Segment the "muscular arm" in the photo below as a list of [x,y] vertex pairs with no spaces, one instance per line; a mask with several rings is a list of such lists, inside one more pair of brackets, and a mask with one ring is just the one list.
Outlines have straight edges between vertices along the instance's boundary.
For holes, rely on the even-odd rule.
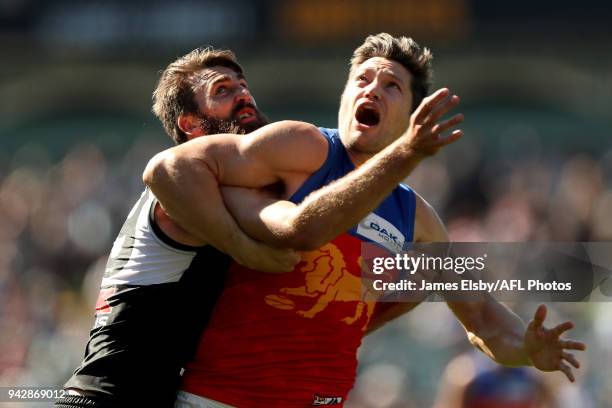
[[[280,122],[261,129],[249,135],[216,135],[200,137],[156,155],[148,165],[142,178],[156,196],[169,216],[186,231],[203,242],[208,243],[225,252],[237,256],[248,250],[240,243],[246,239],[241,235],[242,231],[228,212],[218,187],[221,183],[230,185],[239,183],[251,187],[261,187],[282,180],[289,182],[301,171],[310,173],[318,168],[324,160],[328,149],[326,141],[314,126],[295,122]],[[292,153],[284,152],[289,145],[293,146]],[[270,146],[277,146],[278,150],[271,149]],[[297,152],[308,154],[301,157]]]
[[[286,121],[269,125],[245,136],[231,135],[216,135],[200,138],[176,147],[156,156],[149,164],[144,179],[173,218],[187,230],[191,228],[204,235],[210,220],[205,198],[221,185],[257,188],[281,181],[285,187],[284,199],[297,189],[306,178],[323,164],[328,152],[327,142],[315,127],[303,123]],[[272,245],[308,250],[318,247],[354,225],[377,206],[418,164],[423,158],[441,147],[458,139],[462,133],[456,130],[449,138],[441,138],[439,134],[461,122],[461,114],[438,124],[440,117],[458,104],[458,97],[448,98],[448,90],[444,89],[425,99],[412,116],[410,126],[405,134],[347,176],[311,194],[297,207],[284,202],[255,208],[252,199],[241,199],[239,195],[226,194],[226,202],[248,234]],[[203,203],[201,208],[183,203]]]
[[[525,327],[521,319],[502,304],[496,301],[484,292],[474,293],[474,300],[469,302],[460,302],[446,301],[450,308],[465,328],[469,341],[497,362],[506,365],[525,365],[529,363],[524,347],[523,338]],[[448,235],[446,229],[435,211],[424,199],[417,195],[417,200],[415,222],[415,242],[448,242]],[[387,321],[417,306],[413,303],[396,303],[391,306],[387,306],[383,313],[375,314],[376,319],[369,325],[369,332],[381,326]],[[445,279],[457,279],[457,275],[452,272]]]
[[267,272],[286,272],[291,271],[300,258],[298,254],[293,251],[275,249],[254,240],[245,234],[228,211],[223,202],[218,189],[214,189],[206,198],[209,209],[206,213],[207,218],[197,219],[205,225],[189,224],[184,228],[168,215],[168,211],[158,203],[155,209],[155,221],[165,234],[178,242],[193,246],[201,246],[209,244],[232,257],[236,262],[256,270]]
[[411,150],[405,140],[401,139],[388,147],[358,168],[345,176],[310,194],[298,205],[285,201],[274,201],[264,196],[258,197],[247,197],[242,189],[223,188],[223,197],[231,212],[248,234],[255,238],[279,247],[288,247],[304,250],[311,250],[319,247],[330,241],[336,236],[352,227],[377,207],[418,164],[425,156]]
[[[157,197],[163,208],[164,212],[158,216],[163,220],[168,217],[169,224],[175,223],[182,228],[190,239],[202,245],[207,243],[230,255],[238,262],[259,270],[291,270],[296,256],[291,257],[284,251],[276,251],[266,247],[245,235],[227,210],[219,191],[218,178],[230,184],[243,173],[247,182],[252,182],[258,185],[254,175],[260,174],[264,184],[276,176],[272,171],[257,170],[258,160],[249,159],[260,153],[252,146],[260,141],[254,137],[229,135],[225,138],[217,135],[199,138],[157,155],[148,165],[143,176],[145,182]],[[215,154],[203,154],[199,157],[197,152],[219,152]],[[319,145],[327,149],[326,143],[323,139]],[[271,137],[279,137],[277,133],[272,133]],[[298,141],[305,141],[297,136]],[[273,166],[278,163],[270,161]],[[311,158],[317,155],[311,154]]]
[[[507,366],[533,366],[543,371],[562,371],[571,382],[575,380],[571,367],[579,368],[580,364],[574,355],[566,350],[586,350],[586,345],[582,342],[560,339],[563,333],[574,327],[573,323],[568,321],[549,329],[543,325],[546,315],[546,308],[543,304],[537,309],[532,320],[527,325],[510,309],[492,297],[485,291],[469,293],[470,301],[458,301],[450,299],[447,293],[443,292],[449,307],[464,327],[470,342],[497,363]],[[421,198],[417,196],[415,240],[422,242],[448,242],[448,235],[436,212]],[[397,303],[390,306],[384,305],[383,311],[370,326],[370,331],[380,326],[389,319],[415,307],[413,303]],[[456,282],[460,279],[453,270],[437,278],[449,282]],[[463,278],[468,278],[464,273]]]
[[561,335],[575,326],[570,320],[547,329],[543,324],[547,313],[546,305],[540,305],[536,311],[532,319],[526,327],[521,319],[504,305],[491,297],[488,293],[484,292],[474,296],[480,298],[470,302],[447,302],[466,329],[470,342],[492,359],[500,364],[507,366],[532,366],[542,371],[562,371],[571,382],[575,382],[575,376],[570,365],[577,369],[581,366],[578,360],[569,350],[585,350],[587,345],[578,341],[560,339]]
[[280,182],[290,185],[297,174],[310,174],[322,165],[327,155],[328,148],[326,140],[316,127],[306,123],[290,121],[282,121],[265,126],[247,135],[225,134],[200,137],[169,149],[156,155],[149,163],[143,176],[145,182],[155,192],[171,191],[179,196],[169,200],[184,203],[186,198],[199,197],[198,192],[202,190],[201,183],[207,183],[213,180],[215,184],[257,188]]
[[[466,330],[469,341],[495,361],[501,364],[509,366],[519,366],[531,364],[525,350],[523,338],[525,331],[525,325],[521,319],[507,307],[493,298],[486,292],[473,292],[469,294],[472,301],[462,301],[458,302],[447,299],[447,304]],[[448,234],[442,222],[433,208],[421,198],[419,198],[420,217],[417,222],[418,238],[419,242],[449,242]],[[450,270],[442,279],[450,282],[459,280],[458,275]]]

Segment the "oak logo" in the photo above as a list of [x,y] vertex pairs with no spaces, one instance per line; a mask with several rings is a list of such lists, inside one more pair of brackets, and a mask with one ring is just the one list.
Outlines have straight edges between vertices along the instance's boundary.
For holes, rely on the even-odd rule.
[[405,240],[404,235],[390,222],[374,213],[371,213],[359,223],[357,230],[357,234],[383,245],[384,247],[393,252],[398,252],[402,250]]

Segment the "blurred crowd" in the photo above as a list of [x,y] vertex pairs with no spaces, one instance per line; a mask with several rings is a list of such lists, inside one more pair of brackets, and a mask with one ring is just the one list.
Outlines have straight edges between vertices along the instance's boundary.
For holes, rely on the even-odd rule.
[[75,146],[58,161],[53,160],[42,145],[25,144],[6,165],[0,176],[0,212],[4,215],[0,230],[0,386],[17,385],[31,386],[58,385],[65,381],[81,360],[92,320],[95,301],[107,255],[112,243],[131,207],[143,188],[141,177],[143,167],[149,158],[164,147],[141,139],[127,149],[122,157],[108,157],[97,146],[86,144]]
[[[165,147],[144,137],[135,141],[122,155],[112,155],[89,143],[75,146],[56,161],[41,144],[26,144],[0,167],[0,386],[59,386],[66,380],[81,359],[91,325],[96,295],[109,249],[131,207],[143,188],[141,175],[148,158]],[[462,329],[444,304],[430,302],[367,338],[360,352],[359,378],[346,407],[398,408],[403,407],[485,407],[486,397],[508,395],[509,407],[612,407],[612,380],[604,374],[612,364],[612,327],[608,322],[612,307],[607,303],[551,303],[550,320],[555,323],[573,318],[578,326],[570,335],[588,343],[576,386],[569,385],[559,372],[545,376],[530,370],[504,372],[473,353]],[[454,241],[612,241],[612,149],[596,153],[548,154],[533,149],[521,156],[513,148],[485,149],[469,137],[421,165],[406,181],[437,208]],[[536,304],[510,305],[527,321],[536,308]],[[509,386],[498,391],[491,386],[497,377]],[[529,402],[530,392],[539,397]]]

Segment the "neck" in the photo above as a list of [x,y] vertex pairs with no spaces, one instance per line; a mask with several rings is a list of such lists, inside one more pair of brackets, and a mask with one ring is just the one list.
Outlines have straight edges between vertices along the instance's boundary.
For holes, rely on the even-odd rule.
[[356,168],[360,167],[364,163],[374,155],[372,154],[366,153],[358,150],[351,144],[349,140],[345,138],[345,135],[348,134],[348,129],[345,127],[339,128],[339,133],[340,139],[351,161]]
[[347,153],[349,157],[349,158],[356,168],[360,167],[363,164],[373,156],[370,154],[365,153],[361,152],[357,152],[349,148],[346,148]]

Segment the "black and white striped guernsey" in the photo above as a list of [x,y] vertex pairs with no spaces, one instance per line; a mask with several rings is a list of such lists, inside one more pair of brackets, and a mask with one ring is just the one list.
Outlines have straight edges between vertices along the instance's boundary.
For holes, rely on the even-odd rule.
[[175,396],[182,366],[193,354],[200,334],[205,326],[223,286],[230,258],[209,246],[199,248],[186,246],[171,239],[155,224],[154,211],[157,200],[147,188],[132,209],[115,241],[107,263],[95,312],[95,322],[86,348],[84,360],[64,386],[84,390],[109,399],[117,406],[172,406]]

